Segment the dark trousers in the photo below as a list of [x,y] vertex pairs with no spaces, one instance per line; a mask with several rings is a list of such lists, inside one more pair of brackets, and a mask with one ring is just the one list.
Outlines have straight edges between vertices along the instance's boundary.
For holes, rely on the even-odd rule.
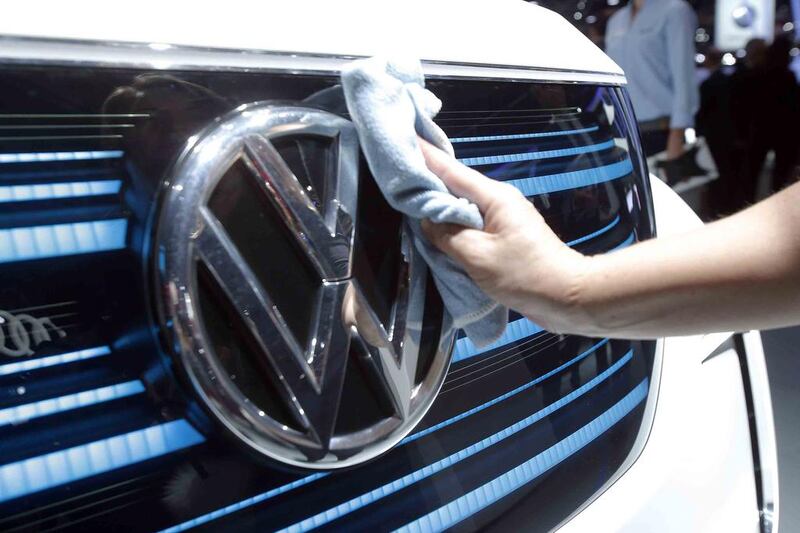
[[760,139],[752,143],[748,150],[747,170],[750,181],[757,182],[763,170],[767,155],[770,150],[774,151],[775,157],[771,188],[773,192],[777,192],[796,181],[796,167],[800,150],[800,143],[792,136],[786,136],[766,140]]
[[669,136],[669,132],[668,128],[663,130],[654,130],[643,132],[641,134],[642,146],[645,153],[646,157],[650,157],[666,150]]
[[712,183],[708,198],[708,208],[712,219],[732,214],[749,205],[755,201],[756,189],[756,182],[747,178],[745,170],[745,162],[746,154],[743,147],[737,147],[735,142],[726,135],[715,135],[709,132],[706,136],[706,141],[717,168],[718,178]]

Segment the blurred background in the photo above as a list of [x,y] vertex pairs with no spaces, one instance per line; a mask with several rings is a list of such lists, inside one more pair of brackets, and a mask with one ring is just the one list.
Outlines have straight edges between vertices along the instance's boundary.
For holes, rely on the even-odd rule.
[[[770,40],[775,36],[788,36],[795,40],[800,29],[795,27],[792,5],[792,0],[686,0],[696,13],[698,21],[695,37],[698,67],[702,67],[708,51],[715,47],[729,53],[725,59],[727,65],[733,66],[746,56],[745,46],[750,39],[758,37]],[[540,0],[532,2],[560,13],[569,20],[600,47],[605,48],[604,38],[609,17],[629,3],[625,0]],[[795,48],[793,53],[796,58],[800,49]]]

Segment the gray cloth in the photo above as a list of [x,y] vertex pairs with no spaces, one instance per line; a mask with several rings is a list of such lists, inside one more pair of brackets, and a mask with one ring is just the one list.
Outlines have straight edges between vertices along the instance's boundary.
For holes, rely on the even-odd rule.
[[418,135],[451,155],[454,151],[445,134],[432,120],[441,108],[441,101],[424,87],[424,78],[419,61],[388,60],[376,57],[353,62],[343,69],[341,78],[348,110],[357,129],[361,145],[377,184],[391,206],[404,214],[412,232],[414,244],[430,268],[454,327],[463,328],[470,339],[478,346],[489,344],[501,335],[507,324],[508,310],[488,297],[454,261],[434,247],[421,232],[420,221],[427,218],[436,223],[453,223],[477,229],[483,229],[483,219],[477,207],[465,199],[453,196],[440,179],[428,170],[417,140]]

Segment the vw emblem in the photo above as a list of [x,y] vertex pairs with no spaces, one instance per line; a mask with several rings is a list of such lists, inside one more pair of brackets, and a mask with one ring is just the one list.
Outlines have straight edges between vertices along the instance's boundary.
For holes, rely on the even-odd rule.
[[[433,403],[446,374],[453,335],[443,329],[441,302],[422,259],[415,252],[406,228],[399,222],[384,241],[393,248],[382,255],[394,258],[391,277],[362,268],[361,232],[359,192],[372,177],[362,170],[357,134],[350,120],[317,109],[259,103],[240,107],[191,140],[169,178],[162,200],[155,241],[156,273],[160,318],[176,360],[203,406],[227,431],[263,457],[304,469],[338,469],[362,463],[388,451],[413,429]],[[289,151],[299,157],[302,168],[290,165]]]

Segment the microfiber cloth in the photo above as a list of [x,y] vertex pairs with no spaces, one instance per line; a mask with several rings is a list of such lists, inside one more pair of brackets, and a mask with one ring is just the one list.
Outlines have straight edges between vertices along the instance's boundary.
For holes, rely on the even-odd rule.
[[343,69],[341,77],[347,108],[357,130],[361,146],[377,184],[391,206],[405,215],[412,234],[414,244],[430,268],[454,327],[463,329],[472,342],[478,346],[488,345],[501,335],[507,324],[508,310],[491,299],[474,283],[460,266],[430,243],[421,231],[420,220],[429,219],[435,223],[453,223],[477,229],[483,229],[483,219],[477,207],[465,199],[453,196],[442,181],[428,169],[418,143],[417,135],[453,156],[454,152],[448,138],[432,120],[441,108],[441,101],[424,87],[424,77],[419,60],[373,58],[354,61]]

